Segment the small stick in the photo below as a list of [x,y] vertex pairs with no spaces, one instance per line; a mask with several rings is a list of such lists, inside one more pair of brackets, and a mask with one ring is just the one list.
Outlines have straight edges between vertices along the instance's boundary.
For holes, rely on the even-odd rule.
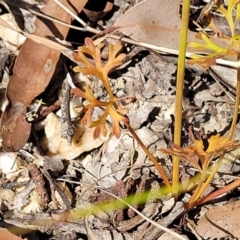
[[[63,82],[62,87],[62,92],[61,111],[61,124],[62,134],[62,138],[66,139],[69,144],[71,144],[75,131],[75,129],[71,121],[70,114],[70,109],[69,111],[70,103],[70,91],[71,87],[69,84],[68,78],[70,77],[71,78],[69,73],[67,73],[67,76]],[[66,65],[65,68],[66,70]]]
[[54,191],[55,189],[58,193],[63,202],[63,205],[64,203],[66,209],[71,209],[71,204],[68,199],[64,192],[54,181],[47,170],[43,168],[44,169],[41,169],[42,174],[47,178],[50,184],[51,191],[52,193],[52,200],[53,200],[57,201],[56,200],[54,193]]

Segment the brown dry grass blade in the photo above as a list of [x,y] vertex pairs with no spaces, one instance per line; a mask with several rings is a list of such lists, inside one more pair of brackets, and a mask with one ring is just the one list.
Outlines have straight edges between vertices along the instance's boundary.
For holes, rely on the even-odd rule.
[[[29,137],[31,129],[31,124],[28,123],[25,118],[26,108],[32,101],[37,96],[44,91],[50,80],[53,74],[60,55],[60,51],[53,49],[37,43],[30,39],[27,39],[23,45],[18,56],[14,66],[14,73],[9,82],[6,95],[9,101],[9,104],[2,116],[0,125],[4,151],[16,151],[23,147]],[[64,40],[67,35],[69,28],[59,24],[55,24],[48,20],[41,20],[37,19],[35,23],[36,29],[34,35],[42,37],[47,36],[53,36]],[[54,2],[55,1],[48,0],[45,7],[41,11],[46,14],[70,24],[73,18]],[[73,12],[79,11],[80,12],[86,4],[87,0],[72,0],[71,3],[67,0],[63,0],[62,3]]]

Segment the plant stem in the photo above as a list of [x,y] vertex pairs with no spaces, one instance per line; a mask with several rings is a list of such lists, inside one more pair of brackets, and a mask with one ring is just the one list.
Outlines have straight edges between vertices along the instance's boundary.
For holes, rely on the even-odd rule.
[[156,167],[158,170],[160,174],[163,179],[163,180],[166,185],[166,187],[170,189],[171,187],[170,183],[166,174],[164,170],[159,164],[155,157],[151,154],[144,144],[140,139],[132,128],[129,123],[124,123],[125,125],[128,129],[134,138],[138,143],[146,154]]
[[[194,191],[194,196],[193,194],[190,200],[186,205],[185,207],[186,209],[190,209],[195,206],[196,206],[197,202],[198,202],[200,197],[203,193],[214,177],[217,171],[222,163],[223,160],[225,155],[225,152],[223,152],[219,158],[218,162],[214,165],[209,168],[208,171],[210,171],[210,175],[208,176],[206,181],[204,182],[205,179],[202,179],[202,183],[200,189],[199,187],[195,193]],[[205,172],[207,172],[206,170]],[[200,200],[201,202],[201,199]]]
[[227,192],[231,191],[231,190],[240,186],[240,179],[238,179],[220,189],[211,193],[195,202],[195,206],[205,203]]
[[[185,63],[187,39],[189,20],[190,0],[183,0],[182,19],[181,23],[180,42],[179,52],[178,63],[177,77],[176,92],[175,120],[174,135],[174,143],[180,145],[181,145],[181,140],[182,118],[182,107],[183,91],[184,81],[185,67]],[[176,198],[178,197],[179,185],[179,163],[180,161],[179,157],[174,156],[173,161],[172,184],[172,192],[174,197]]]
[[[237,68],[237,77],[236,94],[234,110],[233,118],[230,130],[229,131],[229,138],[232,138],[235,128],[237,122],[239,107],[240,91],[240,68]],[[237,60],[239,63],[240,59],[240,55],[238,55]]]
[[[239,180],[235,181],[231,184],[225,187],[226,190],[221,189],[210,194],[198,200],[198,199],[202,194],[206,188],[210,183],[220,166],[223,160],[224,156],[226,152],[223,152],[220,157],[217,163],[213,168],[210,175],[201,188],[202,189],[199,189],[198,193],[193,201],[187,205],[187,208],[201,204],[210,200],[227,191],[230,191],[235,185],[235,187],[239,186]],[[237,122],[239,106],[240,92],[240,70],[238,67],[237,70],[237,77],[236,94],[234,110],[233,118],[230,130],[229,131],[229,138],[232,138],[235,128]],[[240,55],[238,55],[237,60],[240,61]]]

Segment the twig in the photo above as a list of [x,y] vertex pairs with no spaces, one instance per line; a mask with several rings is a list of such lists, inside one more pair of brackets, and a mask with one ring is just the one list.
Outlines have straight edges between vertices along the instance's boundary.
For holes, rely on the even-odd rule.
[[[71,78],[69,73],[67,73],[67,76],[63,82],[62,87],[62,92],[61,111],[61,126],[62,138],[65,138],[70,145],[75,132],[75,129],[72,124],[70,116],[70,109],[69,111],[70,105],[70,88],[71,88],[68,82],[68,78]],[[66,66],[65,67],[66,69]]]
[[195,229],[196,227],[195,223],[191,220],[188,218],[186,218],[187,224],[187,226],[190,230],[195,236],[198,240],[202,240],[202,239],[198,233],[197,233]]
[[56,190],[57,191],[59,195],[62,200],[63,203],[68,210],[71,209],[71,205],[67,197],[63,191],[55,182],[52,178],[47,170],[43,168],[42,170],[41,168],[41,171],[48,180],[49,181],[52,193],[52,195],[55,199],[54,190]]

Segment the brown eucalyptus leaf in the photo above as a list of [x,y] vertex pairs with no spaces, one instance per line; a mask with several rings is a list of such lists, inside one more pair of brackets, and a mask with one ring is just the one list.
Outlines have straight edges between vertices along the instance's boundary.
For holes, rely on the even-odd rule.
[[6,229],[2,228],[0,230],[0,239],[3,240],[23,240],[22,238],[15,235]]
[[[13,70],[14,74],[10,79],[7,89],[6,96],[9,101],[9,104],[2,116],[0,125],[1,129],[2,143],[5,151],[16,151],[23,147],[29,137],[31,128],[31,124],[26,121],[25,115],[27,106],[31,103],[33,99],[45,90],[53,74],[60,55],[60,51],[45,46],[37,43],[30,39],[27,39],[23,45],[17,58]],[[49,36],[65,39],[67,35],[69,28],[60,24],[54,23],[45,19],[37,19],[35,23],[36,29],[34,35],[42,37]],[[52,0],[48,0],[45,7],[42,10],[43,13],[51,16],[69,24],[71,23],[72,17]],[[61,3],[65,5],[67,8],[76,13],[81,11],[88,0],[72,0],[71,2],[67,0],[62,0]]]
[[[179,10],[180,6],[180,0],[146,0],[141,2],[133,7],[119,18],[114,24],[117,30],[130,37],[138,41],[154,45],[160,47],[176,50],[180,49],[179,48],[179,41],[181,22]],[[188,31],[188,42],[192,42],[196,41],[202,43],[203,41],[195,38],[196,33]],[[217,45],[218,43],[221,47],[226,46],[225,40],[218,39],[217,37],[212,39]],[[193,50],[188,49],[189,53]]]
[[240,238],[240,218],[239,220],[240,212],[240,201],[235,201],[237,202],[230,203],[223,206],[218,206],[211,209],[207,211],[205,215],[198,221],[196,229],[197,233],[204,239],[208,239],[212,238],[217,239],[223,238],[224,239],[233,239],[234,237],[238,239]]
[[155,45],[173,49],[178,49],[179,42],[180,22],[180,16],[179,12],[180,0],[146,0],[136,5],[119,18],[115,23],[114,26],[121,28],[118,30],[136,40]]

